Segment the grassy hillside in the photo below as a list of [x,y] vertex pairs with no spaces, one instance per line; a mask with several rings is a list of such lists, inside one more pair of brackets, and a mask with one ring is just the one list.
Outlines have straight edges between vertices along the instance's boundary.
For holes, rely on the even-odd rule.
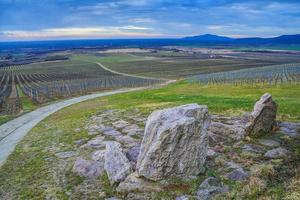
[[[50,198],[67,199],[67,193],[71,193],[78,198],[84,198],[80,195],[80,191],[76,190],[77,185],[82,184],[84,180],[71,172],[72,165],[64,167],[64,175],[65,179],[60,180],[61,176],[58,169],[62,169],[54,152],[71,150],[77,148],[74,142],[80,139],[91,139],[84,127],[91,116],[104,110],[111,109],[120,109],[129,111],[133,109],[138,108],[145,117],[153,110],[188,103],[196,103],[208,105],[210,113],[221,114],[239,115],[245,111],[250,111],[258,98],[265,92],[269,92],[273,95],[275,100],[279,105],[279,112],[278,119],[294,121],[300,121],[300,91],[298,86],[283,85],[275,87],[270,87],[259,85],[254,86],[210,85],[205,85],[191,84],[184,82],[179,82],[163,88],[120,94],[92,100],[68,107],[52,115],[35,127],[18,145],[14,153],[9,157],[7,162],[0,170],[0,194],[2,193],[12,197],[17,196],[21,199],[41,199]],[[98,180],[101,188],[108,194],[113,194],[113,188],[107,184],[107,178],[103,177]],[[280,198],[285,196],[283,185],[277,191]],[[189,191],[193,191],[198,182],[189,183]],[[98,198],[99,192],[90,193],[89,199]],[[82,131],[73,131],[78,128]],[[168,195],[168,192],[159,195]],[[249,191],[250,194],[256,191]]]

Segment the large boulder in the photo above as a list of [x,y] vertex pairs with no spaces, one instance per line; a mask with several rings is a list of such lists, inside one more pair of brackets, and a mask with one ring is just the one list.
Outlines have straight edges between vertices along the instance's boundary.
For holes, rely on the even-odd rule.
[[189,104],[173,108],[163,110],[155,111],[149,116],[146,124],[144,137],[142,141],[141,148],[137,163],[137,169],[138,175],[155,181],[170,177],[186,177],[196,175],[204,171],[203,165],[205,161],[207,152],[208,144],[207,130],[210,123],[210,117],[206,106],[200,106],[197,104]]
[[245,128],[246,134],[255,136],[259,136],[265,133],[267,133],[271,131],[273,126],[275,123],[277,108],[277,104],[272,100],[272,96],[270,94],[266,93],[260,98],[261,99],[255,103],[254,110],[250,113],[246,113],[243,117],[243,121],[245,125]]
[[119,182],[123,181],[127,176],[127,175],[131,173],[131,165],[129,161],[122,151],[121,146],[118,142],[112,141],[107,141],[106,144],[105,159],[104,168],[106,171],[108,175],[109,180],[112,185]]

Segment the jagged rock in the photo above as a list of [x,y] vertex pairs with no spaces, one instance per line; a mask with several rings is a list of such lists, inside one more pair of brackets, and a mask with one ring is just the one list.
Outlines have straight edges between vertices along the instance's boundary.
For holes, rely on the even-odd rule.
[[275,123],[277,108],[277,104],[272,100],[272,96],[270,94],[266,93],[260,98],[261,99],[255,103],[254,109],[251,113],[247,113],[243,116],[243,120],[242,120],[245,125],[246,134],[250,135],[259,136],[265,133],[267,133],[271,131],[273,126]]
[[131,173],[131,166],[128,160],[122,151],[121,146],[118,142],[110,141],[106,143],[105,160],[104,167],[108,175],[109,180],[111,184],[117,183],[123,181],[127,176],[127,175]]
[[259,140],[259,143],[266,146],[271,147],[279,147],[280,145],[280,143],[274,140],[268,139],[263,139]]
[[235,181],[242,181],[248,178],[249,177],[249,173],[245,172],[243,168],[238,168],[240,169],[236,169],[231,172],[228,174],[228,178]]
[[105,158],[105,150],[96,150],[98,151],[94,151],[91,155],[91,158],[95,161],[100,161],[104,162]]
[[300,123],[286,122],[282,122],[278,123],[280,130],[283,134],[288,135],[290,137],[299,137],[300,135]]
[[105,200],[122,200],[122,199],[115,197],[111,197],[109,198],[105,198]]
[[279,147],[280,148],[276,148],[268,151],[263,155],[268,158],[274,158],[272,159],[279,158],[283,158],[287,156],[289,152],[289,151],[283,148]]
[[135,191],[142,192],[159,192],[163,190],[163,188],[159,186],[160,185],[156,182],[151,181],[143,178],[138,177],[137,173],[132,173],[124,180],[126,181],[121,182],[117,188],[117,192],[122,192],[126,193],[131,192],[137,192]]
[[74,151],[67,151],[65,152],[61,152],[54,154],[59,158],[67,158],[72,157],[76,155],[76,152]]
[[152,180],[160,180],[167,177],[174,176],[178,176],[185,177],[193,175],[197,175],[204,170],[203,165],[205,161],[206,157],[208,143],[207,132],[210,122],[210,117],[206,106],[200,106],[196,103],[163,110],[155,111],[150,115],[147,121],[144,137],[141,146],[141,150],[138,158],[137,169],[139,176],[142,176]]
[[87,160],[81,158],[77,158],[77,159],[74,164],[72,171],[80,176],[87,177],[96,177],[100,176],[103,172],[104,171],[104,167],[103,162],[102,162]]
[[202,200],[208,200],[212,199],[215,195],[222,193],[228,192],[229,190],[228,186],[224,186],[220,181],[219,179],[212,177],[208,177],[210,178],[205,179],[201,184],[196,194],[198,198],[199,198]]

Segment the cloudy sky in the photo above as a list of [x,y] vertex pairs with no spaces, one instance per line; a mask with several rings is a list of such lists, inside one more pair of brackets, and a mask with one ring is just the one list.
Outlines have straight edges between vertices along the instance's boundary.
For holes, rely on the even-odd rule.
[[72,0],[0,0],[0,41],[17,40],[37,40],[60,39],[99,38],[156,38],[179,37],[209,33],[237,37],[250,37],[254,36],[267,37],[275,36],[285,34],[293,34],[300,33],[300,0],[181,0]]

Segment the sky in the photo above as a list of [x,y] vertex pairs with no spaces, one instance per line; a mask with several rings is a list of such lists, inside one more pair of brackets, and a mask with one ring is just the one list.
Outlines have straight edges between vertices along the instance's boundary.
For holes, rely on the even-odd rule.
[[88,39],[101,38],[178,38],[186,36],[205,34],[215,34],[234,37],[271,37],[286,34],[300,34],[300,0],[99,0],[0,0],[0,41],[28,40],[76,39],[86,38]]

